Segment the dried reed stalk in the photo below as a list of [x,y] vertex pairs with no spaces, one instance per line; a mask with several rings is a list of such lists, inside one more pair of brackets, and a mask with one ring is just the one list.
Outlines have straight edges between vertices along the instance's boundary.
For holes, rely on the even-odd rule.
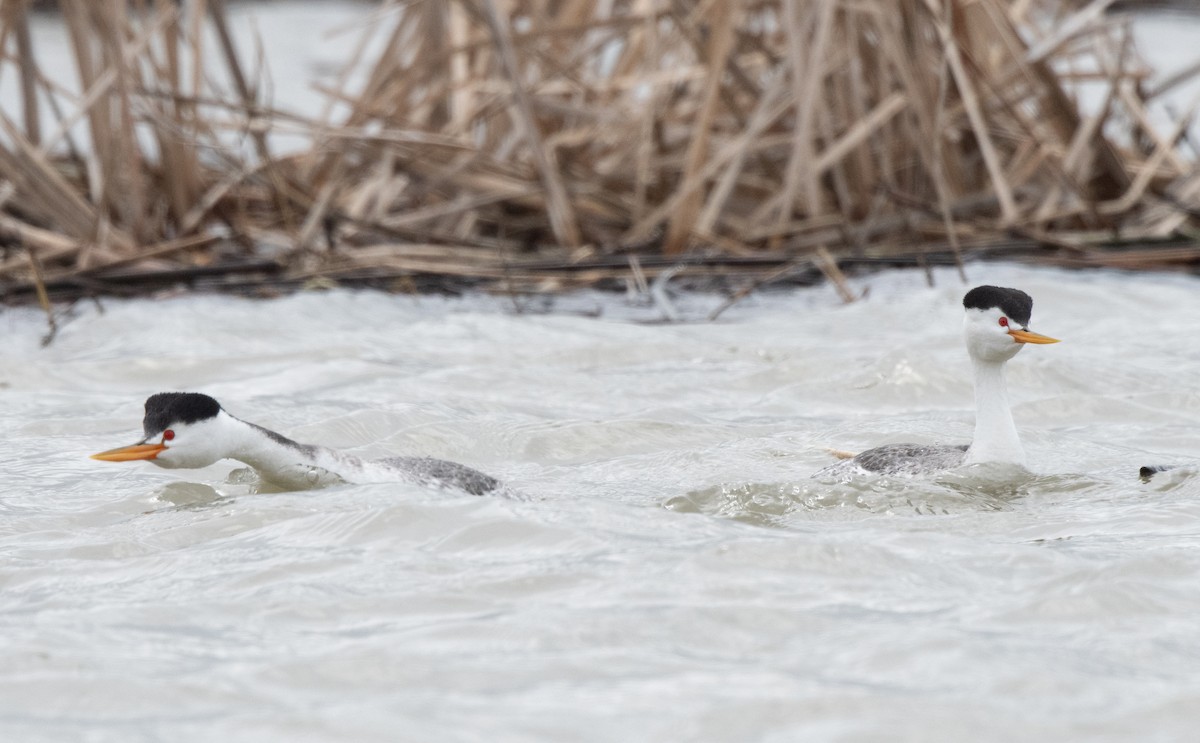
[[[0,293],[23,297],[42,287],[67,294],[193,276],[209,281],[225,272],[240,287],[254,274],[291,284],[315,277],[358,279],[427,274],[537,290],[616,280],[653,282],[655,276],[745,276],[753,282],[826,275],[851,299],[840,266],[961,260],[982,250],[1079,265],[1136,265],[1138,252],[1115,253],[1097,246],[1113,238],[1159,240],[1193,229],[1200,207],[1200,172],[1185,140],[1190,114],[1161,132],[1149,112],[1156,98],[1200,71],[1158,82],[1148,78],[1124,27],[1104,14],[1108,0],[1065,6],[1052,0],[615,0],[606,3],[469,0],[380,6],[330,96],[326,115],[310,122],[263,102],[234,42],[223,0],[200,0],[181,6],[167,0],[63,0],[59,7],[82,92],[73,95],[43,76],[22,0],[0,7],[0,64],[16,67],[23,107],[18,121],[0,111],[0,180],[9,186],[0,205],[0,233],[19,239],[29,255],[0,256]],[[283,156],[270,146],[272,133],[308,132],[312,149]],[[1145,253],[1147,266],[1180,265],[1196,255],[1181,247],[1159,247]],[[1081,112],[1075,94],[1090,79],[1105,86],[1101,110]],[[86,129],[86,147],[72,146],[79,129]]]

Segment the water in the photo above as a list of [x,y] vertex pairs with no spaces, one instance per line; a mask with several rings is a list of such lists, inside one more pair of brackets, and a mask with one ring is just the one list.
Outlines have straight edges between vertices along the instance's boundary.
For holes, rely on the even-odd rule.
[[[0,313],[0,413],[6,486],[0,495],[0,729],[3,740],[175,741],[876,740],[1190,739],[1200,700],[1200,478],[1182,472],[1142,485],[1138,465],[1200,460],[1200,347],[1195,340],[1200,278],[973,265],[972,282],[1020,286],[1035,296],[1033,328],[1065,342],[1025,349],[1008,365],[1016,418],[1035,474],[823,486],[807,476],[831,461],[824,447],[856,450],[893,440],[965,442],[972,432],[972,393],[959,333],[963,288],[948,271],[928,290],[918,272],[897,272],[855,281],[868,298],[844,307],[827,288],[754,295],[713,323],[648,324],[660,311],[619,296],[583,295],[559,301],[554,312],[517,314],[508,298],[418,298],[336,290],[263,302],[204,296],[77,305],[50,347],[40,348],[44,320],[32,309]],[[86,454],[137,440],[143,398],[168,388],[210,392],[235,414],[299,438],[372,455],[422,453],[461,461],[507,480],[526,500],[461,496],[401,485],[346,486],[310,493],[262,493],[231,463],[191,472],[91,461]],[[680,315],[698,321],[721,299],[694,294],[676,298]]]

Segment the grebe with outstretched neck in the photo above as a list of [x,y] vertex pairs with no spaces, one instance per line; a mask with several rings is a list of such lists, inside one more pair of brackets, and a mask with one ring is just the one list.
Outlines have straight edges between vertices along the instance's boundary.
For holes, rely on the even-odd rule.
[[918,475],[965,465],[988,463],[1003,463],[1024,466],[1025,456],[1011,413],[1004,373],[1005,364],[1027,344],[1051,344],[1058,340],[1028,330],[1033,304],[1030,295],[1017,289],[979,285],[964,296],[964,332],[967,350],[973,365],[976,408],[976,422],[973,442],[968,446],[894,444],[877,447],[825,468],[813,476],[820,477],[850,478],[857,474]]
[[458,489],[474,495],[489,493],[501,487],[498,480],[461,464],[432,458],[399,457],[376,460],[365,460],[334,449],[298,443],[275,432],[241,420],[227,413],[214,398],[199,393],[170,392],[154,394],[145,401],[144,438],[136,444],[95,454],[91,458],[106,461],[145,461],[169,469],[202,468],[223,459],[234,459],[250,466],[266,481],[287,490],[308,489],[341,482],[356,484],[404,481],[435,487]]

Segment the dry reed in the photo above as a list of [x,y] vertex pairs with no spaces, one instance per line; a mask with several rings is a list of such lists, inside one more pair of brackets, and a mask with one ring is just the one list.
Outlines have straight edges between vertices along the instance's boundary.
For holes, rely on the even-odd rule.
[[[1185,139],[1194,108],[1167,131],[1157,129],[1146,110],[1179,80],[1152,82],[1124,23],[1103,14],[1111,0],[1078,3],[1071,12],[1041,0],[616,0],[604,3],[472,0],[381,4],[370,27],[384,42],[374,58],[348,60],[365,82],[328,91],[334,116],[312,121],[269,108],[232,39],[223,0],[60,0],[82,93],[71,94],[43,75],[29,34],[28,0],[6,0],[0,11],[0,65],[12,66],[21,89],[21,115],[0,115],[0,291],[7,299],[145,290],[181,281],[234,288],[301,286],[308,282],[398,280],[401,289],[464,280],[505,291],[549,291],[610,281],[645,282],[662,274],[743,278],[743,290],[787,276],[828,277],[852,300],[841,270],[862,265],[961,261],[964,255],[1021,257],[1062,264],[1160,268],[1198,264],[1200,251],[1190,239],[1200,204],[1200,172]],[[312,138],[308,151],[279,157],[271,148],[272,134],[299,131]],[[1083,83],[1102,89],[1102,106],[1085,112],[1076,101]],[[215,35],[217,52],[205,51],[204,33]]]

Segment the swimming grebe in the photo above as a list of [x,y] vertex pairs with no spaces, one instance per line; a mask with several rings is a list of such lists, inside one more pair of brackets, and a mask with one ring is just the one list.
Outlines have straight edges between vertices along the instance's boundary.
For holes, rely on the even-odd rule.
[[813,476],[847,478],[859,474],[916,475],[970,464],[1000,462],[1025,466],[1025,456],[1011,414],[1004,375],[1004,365],[1027,344],[1051,344],[1058,340],[1028,330],[1033,301],[1023,290],[979,285],[964,296],[964,332],[967,350],[973,364],[976,407],[975,437],[969,446],[893,444],[873,448],[821,470]]
[[95,454],[91,458],[106,461],[146,461],[164,468],[201,468],[227,458],[245,463],[258,472],[262,479],[284,489],[308,489],[338,482],[361,483],[407,481],[429,486],[459,489],[476,496],[496,490],[500,485],[498,480],[461,464],[431,458],[405,457],[365,460],[334,449],[298,443],[275,432],[237,418],[226,412],[214,398],[199,393],[169,392],[152,395],[145,401],[144,439],[136,444]]

